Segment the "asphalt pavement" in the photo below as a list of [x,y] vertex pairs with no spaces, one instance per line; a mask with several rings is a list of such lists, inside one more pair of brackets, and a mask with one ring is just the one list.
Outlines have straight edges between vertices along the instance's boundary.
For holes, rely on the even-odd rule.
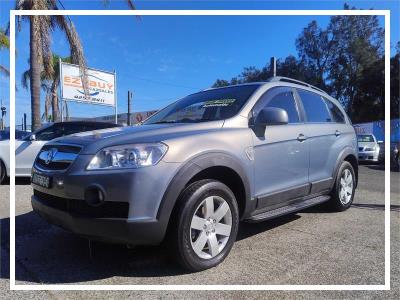
[[[299,213],[256,224],[241,223],[238,238],[228,258],[218,267],[198,273],[187,273],[171,262],[162,247],[138,247],[130,249],[122,245],[92,243],[90,251],[88,241],[49,224],[33,213],[30,204],[31,188],[28,180],[17,180],[16,193],[16,278],[17,284],[158,284],[303,284],[319,285],[323,284],[368,285],[384,284],[384,169],[380,166],[360,166],[360,180],[353,205],[349,210],[339,213],[328,212],[323,206],[309,209]],[[279,291],[257,292],[209,292],[175,291],[163,292],[156,291],[142,292],[127,291],[115,292],[67,292],[47,291],[35,292],[5,291],[0,297],[61,298],[65,299],[82,297],[90,299],[132,297],[164,299],[189,298],[193,299],[210,297],[247,299],[264,297],[288,299],[328,298],[365,299],[376,298],[399,299],[400,275],[399,223],[400,211],[400,173],[391,171],[391,251],[392,255],[391,274],[392,291],[371,291],[291,292]],[[1,268],[0,289],[8,290],[9,286],[9,185],[0,186],[1,252]]]

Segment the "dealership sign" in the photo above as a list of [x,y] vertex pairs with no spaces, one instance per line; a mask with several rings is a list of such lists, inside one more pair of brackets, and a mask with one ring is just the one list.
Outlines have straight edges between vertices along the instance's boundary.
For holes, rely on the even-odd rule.
[[83,75],[80,70],[79,66],[61,62],[61,91],[63,100],[80,102],[83,103],[104,105],[116,107],[115,82],[115,73],[108,72],[87,68],[87,77],[86,82],[87,92],[85,93],[82,82],[84,80]]

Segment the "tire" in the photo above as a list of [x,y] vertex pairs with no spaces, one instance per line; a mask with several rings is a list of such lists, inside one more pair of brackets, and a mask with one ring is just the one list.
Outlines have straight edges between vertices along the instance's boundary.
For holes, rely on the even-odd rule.
[[1,160],[0,161],[0,183],[1,185],[4,181],[6,177],[6,170],[5,166]]
[[331,193],[331,198],[329,202],[331,208],[335,211],[343,211],[348,209],[351,205],[353,201],[355,193],[356,179],[355,173],[353,168],[351,164],[347,161],[343,161],[338,171],[335,182],[334,187]]
[[185,269],[192,271],[200,271],[214,267],[221,263],[228,255],[236,239],[239,223],[239,215],[238,206],[234,195],[230,189],[224,184],[215,180],[200,180],[190,185],[183,191],[171,216],[170,224],[168,232],[167,245],[176,261],[182,265]]

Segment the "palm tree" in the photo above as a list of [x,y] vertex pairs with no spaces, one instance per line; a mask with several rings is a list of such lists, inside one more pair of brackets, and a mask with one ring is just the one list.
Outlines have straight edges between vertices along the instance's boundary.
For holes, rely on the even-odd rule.
[[[36,15],[32,16],[18,16],[17,21],[19,31],[21,27],[21,18],[29,21],[30,27],[30,80],[32,131],[37,129],[41,126],[40,104],[41,73],[44,72],[50,77],[54,77],[54,66],[52,62],[52,52],[50,47],[51,43],[51,33],[57,28],[64,32],[69,45],[70,51],[71,62],[80,66],[81,72],[86,78],[86,63],[81,42],[74,25],[68,16],[43,16]],[[16,10],[59,10],[58,3],[63,7],[61,0],[16,0]],[[126,0],[130,8],[135,9],[131,0]],[[102,0],[107,4],[109,0]],[[86,90],[85,84],[84,89]]]
[[[72,61],[71,57],[61,57],[56,54],[52,54],[52,67],[54,71],[51,75],[43,71],[42,70],[40,78],[42,83],[41,86],[42,90],[46,93],[45,106],[45,111],[42,116],[42,120],[49,121],[49,116],[50,106],[52,112],[51,117],[51,121],[55,122],[59,121],[59,110],[60,112],[59,104],[58,91],[60,76],[59,68],[60,70],[59,62],[60,58],[63,62],[71,63]],[[30,77],[30,70],[26,70],[22,75],[21,82],[22,86],[27,89],[29,85]]]
[[[10,45],[9,40],[8,33],[6,29],[0,28],[0,50],[7,49],[9,50]],[[8,77],[9,75],[9,69],[2,65],[0,65],[0,74],[3,74]]]

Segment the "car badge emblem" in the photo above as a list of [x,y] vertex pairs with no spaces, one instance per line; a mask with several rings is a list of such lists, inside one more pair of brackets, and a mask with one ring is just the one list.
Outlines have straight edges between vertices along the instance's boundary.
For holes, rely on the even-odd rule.
[[50,164],[53,160],[55,157],[58,151],[56,148],[50,148],[52,149],[48,150],[46,159],[45,161],[46,165]]

